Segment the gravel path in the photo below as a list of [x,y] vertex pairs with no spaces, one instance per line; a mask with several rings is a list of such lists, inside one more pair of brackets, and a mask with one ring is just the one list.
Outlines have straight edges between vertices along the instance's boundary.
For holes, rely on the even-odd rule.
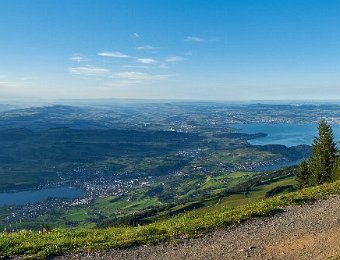
[[156,246],[148,246],[140,247],[124,250],[114,250],[106,252],[99,252],[88,255],[70,255],[56,258],[58,259],[122,259],[126,260],[131,259],[201,259],[243,259],[247,258],[256,259],[340,259],[340,196],[336,196],[327,200],[319,201],[311,205],[298,206],[285,208],[282,213],[277,214],[272,217],[256,219],[249,221],[244,224],[222,231],[212,233],[202,238],[196,239],[190,239],[181,241],[177,244],[164,244]]

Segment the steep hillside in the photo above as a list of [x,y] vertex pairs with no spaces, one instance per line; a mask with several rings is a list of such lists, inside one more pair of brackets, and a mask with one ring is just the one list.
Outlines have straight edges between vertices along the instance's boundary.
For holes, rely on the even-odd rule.
[[[70,230],[55,230],[41,234],[34,232],[23,232],[0,235],[0,251],[2,257],[18,255],[40,257],[61,255],[69,253],[103,251],[113,249],[125,248],[140,245],[150,245],[162,242],[173,242],[182,241],[186,238],[197,238],[213,231],[221,230],[254,217],[261,217],[276,213],[282,212],[282,208],[291,205],[309,203],[317,199],[329,198],[334,194],[340,194],[340,181],[320,186],[314,187],[268,199],[260,200],[232,208],[228,208],[217,205],[193,211],[143,226],[131,227],[117,227],[106,229],[95,229],[91,228]],[[258,241],[270,241],[275,242],[279,249],[286,253],[286,244],[281,245],[280,241],[285,243],[291,239],[295,239],[299,237],[291,236],[290,232],[295,231],[302,236],[315,234],[316,229],[320,231],[320,235],[326,239],[331,227],[336,233],[339,227],[326,218],[339,215],[336,198],[334,203],[330,202],[329,206],[321,203],[321,209],[315,211],[314,215],[307,211],[295,211],[277,215],[271,220],[264,222],[259,221],[254,224],[241,225],[239,231],[236,230],[225,236],[237,240],[239,244],[245,242],[243,248],[236,247],[232,250],[256,250],[256,245],[248,245],[247,241],[257,242],[253,239],[247,240],[249,236],[257,237]],[[122,254],[130,254],[134,258],[133,252],[140,252],[141,256],[152,257],[142,250],[150,249],[137,249],[137,251],[113,251],[112,255],[118,257]],[[204,242],[206,238],[197,242],[186,242],[195,244],[198,255],[200,250],[204,253],[201,245],[211,243],[214,248],[213,242]],[[325,226],[315,217],[321,217],[325,215]],[[225,245],[231,242],[227,239],[223,243],[223,235],[221,242],[217,242],[216,247],[219,243]],[[263,252],[260,243],[257,247],[258,252]],[[263,244],[263,248],[270,250],[269,244]],[[274,237],[270,237],[270,233],[277,233]],[[163,249],[172,251],[171,247]],[[190,251],[195,252],[195,247]],[[309,219],[303,219],[306,215]],[[287,221],[283,220],[286,215]],[[321,232],[326,232],[323,236]],[[222,250],[216,249],[216,252]]]
[[336,196],[325,200],[319,201],[311,205],[288,207],[282,209],[282,212],[271,217],[257,219],[236,227],[232,227],[224,231],[215,232],[202,238],[183,240],[176,244],[169,244],[145,247],[141,247],[125,250],[117,250],[87,254],[68,255],[64,257],[58,257],[57,259],[152,259],[242,259],[250,258],[255,259],[337,259],[340,255],[340,244],[338,239],[340,235],[340,209],[339,205],[340,201],[340,196]]

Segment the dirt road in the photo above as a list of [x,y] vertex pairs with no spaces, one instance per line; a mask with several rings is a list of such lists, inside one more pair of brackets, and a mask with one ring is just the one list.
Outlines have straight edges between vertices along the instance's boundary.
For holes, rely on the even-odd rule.
[[181,241],[176,245],[170,244],[164,244],[156,246],[149,246],[141,247],[125,250],[114,250],[107,252],[99,252],[88,255],[80,255],[66,256],[58,259],[158,259],[250,259],[340,259],[340,195],[323,201],[319,201],[311,205],[298,206],[285,208],[282,212],[271,217],[252,220],[238,226],[223,231],[215,232],[202,238],[185,240]]

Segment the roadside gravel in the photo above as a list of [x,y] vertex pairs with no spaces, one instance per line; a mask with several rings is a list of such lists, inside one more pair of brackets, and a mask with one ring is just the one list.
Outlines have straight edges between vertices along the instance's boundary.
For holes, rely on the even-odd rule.
[[271,217],[255,219],[234,227],[222,231],[214,232],[208,235],[198,239],[181,240],[176,244],[163,244],[155,246],[144,246],[123,250],[113,250],[105,252],[98,252],[87,254],[68,255],[55,258],[60,260],[67,259],[134,259],[234,259],[340,259],[340,196],[335,196],[326,200],[322,200],[309,205],[297,206],[284,208],[281,212]]

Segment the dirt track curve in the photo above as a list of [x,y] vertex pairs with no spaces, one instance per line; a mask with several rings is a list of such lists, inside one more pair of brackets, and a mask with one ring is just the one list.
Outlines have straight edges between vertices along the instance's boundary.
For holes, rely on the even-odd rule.
[[106,252],[97,252],[97,253],[59,257],[56,259],[134,259],[219,259],[335,259],[340,259],[340,196],[336,196],[327,200],[319,201],[313,204],[285,208],[282,213],[277,214],[271,217],[252,220],[238,226],[222,231],[212,233],[202,238],[196,239],[190,239],[181,241],[177,244],[164,244],[156,246],[150,246],[140,247],[124,250],[114,250]]

